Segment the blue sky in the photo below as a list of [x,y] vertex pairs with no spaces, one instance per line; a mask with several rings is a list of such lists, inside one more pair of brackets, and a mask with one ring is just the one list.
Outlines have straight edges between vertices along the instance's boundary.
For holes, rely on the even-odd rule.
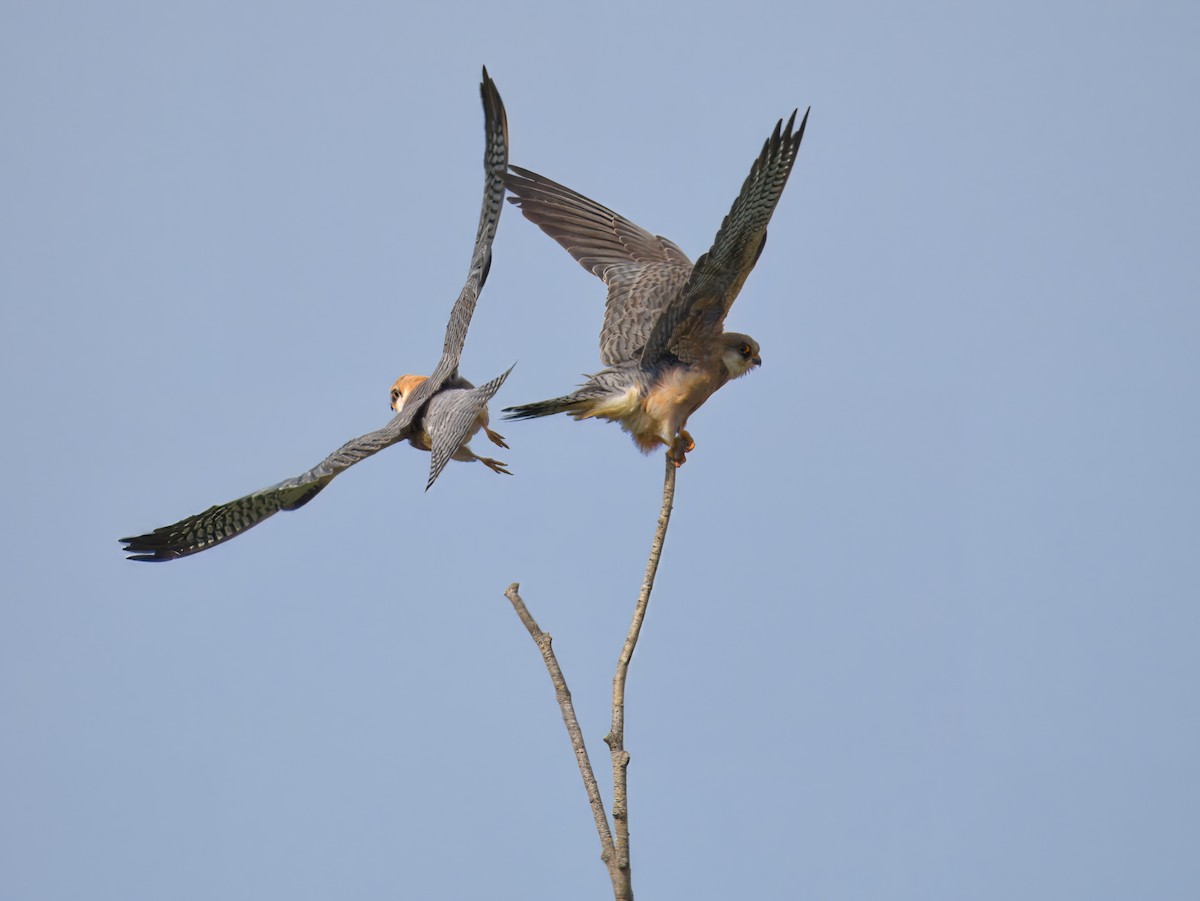
[[[512,580],[554,641],[603,784],[611,676],[638,589],[659,503],[662,467],[612,425],[559,418],[503,425],[513,479],[454,462],[426,495],[427,456],[400,446],[352,469],[309,505],[202,555],[160,567],[125,563],[116,541],[303,471],[345,440],[384,423],[393,379],[435,365],[447,316],[466,272],[482,188],[479,66],[486,63],[508,105],[512,160],[574,187],[697,255],[705,250],[775,120],[811,103],[810,127],[761,259],[728,321],[761,341],[764,367],[721,391],[697,414],[655,595],[630,676],[627,717],[634,886],[641,897],[827,899],[1191,898],[1200,879],[1200,658],[1198,193],[1196,11],[1183,4],[769,4],[531,5],[8,3],[0,11],[0,282],[8,430],[0,643],[0,894],[9,899],[610,898],[585,797],[541,660],[501,593]],[[501,220],[492,269],[464,353],[463,374],[481,381],[517,362],[498,407],[559,395],[595,367],[604,288],[510,206]]]

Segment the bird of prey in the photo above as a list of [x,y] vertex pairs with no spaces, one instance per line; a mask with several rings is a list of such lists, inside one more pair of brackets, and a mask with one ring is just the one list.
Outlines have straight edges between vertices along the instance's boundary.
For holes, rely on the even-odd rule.
[[795,129],[796,111],[784,126],[781,119],[761,151],[709,250],[693,265],[683,251],[669,239],[653,235],[609,209],[532,171],[512,165],[505,183],[520,211],[607,285],[606,311],[600,335],[600,358],[605,367],[570,395],[505,409],[506,419],[528,419],[563,412],[578,420],[595,417],[618,422],[645,453],[663,444],[672,463],[679,467],[696,444],[685,428],[691,414],[725,383],[762,364],[759,343],[747,335],[724,331],[723,323],[742,286],[764,248],[768,224],[795,161],[808,118],[808,112]]
[[[481,428],[490,441],[502,448],[509,448],[503,436],[488,427],[489,419],[486,401],[482,406],[471,404],[465,409],[476,414],[457,446],[445,441],[438,444],[426,427],[414,431],[409,440],[411,445],[421,450],[436,451],[443,454],[448,453],[450,458],[462,462],[479,461],[498,474],[511,474],[506,468],[507,464],[491,458],[478,456],[469,448],[469,442]],[[453,415],[453,406],[464,396],[470,397],[469,392],[453,391],[443,391],[431,399],[424,423],[448,420]],[[401,377],[395,382],[391,390],[391,407],[397,413],[401,413],[415,389],[428,380],[425,376],[408,374]],[[431,465],[439,471],[445,464],[445,460],[431,461]]]
[[305,473],[143,535],[121,539],[131,560],[166,561],[196,553],[237,536],[280,510],[295,510],[307,503],[344,469],[406,438],[417,448],[432,450],[427,491],[450,459],[475,459],[473,454],[462,455],[467,441],[486,418],[486,405],[507,377],[508,371],[478,388],[459,375],[458,369],[467,331],[491,262],[491,249],[503,203],[503,179],[509,162],[506,115],[500,95],[484,67],[481,88],[485,122],[484,187],[482,209],[467,279],[449,317],[441,359],[431,376],[407,383],[393,419],[384,427],[351,440]]

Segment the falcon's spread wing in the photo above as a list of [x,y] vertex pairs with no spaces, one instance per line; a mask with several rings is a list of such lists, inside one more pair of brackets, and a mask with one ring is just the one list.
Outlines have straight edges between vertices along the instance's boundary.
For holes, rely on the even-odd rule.
[[489,382],[477,388],[443,390],[430,401],[425,416],[425,428],[431,438],[431,465],[426,490],[432,485],[453,455],[467,438],[480,413],[511,372],[511,368]]
[[[408,438],[428,401],[456,371],[475,305],[490,266],[492,245],[503,201],[503,178],[507,168],[507,126],[503,101],[484,67],[481,91],[485,115],[485,184],[483,206],[468,277],[452,311],[446,332],[442,358],[434,374],[415,389],[400,412],[384,427],[350,441],[307,472],[231,502],[215,507],[144,535],[121,539],[131,560],[162,561],[187,556],[235,537],[281,510],[293,510],[303,506],[343,470],[393,444]],[[490,384],[498,387],[503,377]]]
[[506,112],[497,88],[484,67],[480,88],[485,118],[485,153],[484,160],[485,180],[481,214],[467,279],[452,309],[446,330],[442,357],[429,379],[415,390],[408,402],[419,407],[439,390],[447,378],[456,373],[469,327],[480,292],[486,280],[492,260],[492,246],[503,205],[504,177],[508,164],[508,142]]
[[225,504],[214,506],[202,512],[144,535],[120,539],[125,545],[124,550],[132,555],[127,559],[159,562],[186,556],[231,539],[263,521],[278,511],[299,509],[318,493],[337,475],[350,466],[407,437],[411,431],[413,410],[405,408],[386,426],[350,441],[305,473]]
[[768,224],[794,164],[806,125],[808,110],[798,128],[793,131],[796,115],[794,111],[784,128],[781,119],[764,146],[730,211],[723,221],[710,250],[700,257],[680,295],[675,298],[656,323],[643,351],[642,362],[649,365],[668,352],[685,361],[691,361],[710,338],[721,333],[725,317],[765,245]]
[[512,165],[506,181],[511,202],[519,206],[523,214],[568,251],[586,269],[602,279],[608,287],[605,318],[601,333],[601,361],[610,366],[632,359],[644,345],[659,314],[687,280],[693,265],[681,249],[668,239],[650,234],[624,217],[566,187],[529,170]]

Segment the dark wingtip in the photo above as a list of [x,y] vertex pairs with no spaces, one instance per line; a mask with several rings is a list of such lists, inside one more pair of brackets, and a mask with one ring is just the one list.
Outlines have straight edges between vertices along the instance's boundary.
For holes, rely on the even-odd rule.
[[[811,112],[811,106],[808,106],[806,111],[795,134],[793,139],[795,146],[798,147],[804,135],[805,130],[810,112]],[[792,118],[794,120],[796,114],[794,111]]]
[[507,146],[507,116],[503,101],[494,81],[487,72],[486,66],[483,66],[480,87],[480,94],[485,111],[485,129],[490,121],[498,122],[504,136],[505,143]]
[[122,552],[127,554],[126,560],[145,562],[164,562],[175,559],[182,555],[174,551],[155,546],[155,534],[120,538],[119,542],[123,545]]

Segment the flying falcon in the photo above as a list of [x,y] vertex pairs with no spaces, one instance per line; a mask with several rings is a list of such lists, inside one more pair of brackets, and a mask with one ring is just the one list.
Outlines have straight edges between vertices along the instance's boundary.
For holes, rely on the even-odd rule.
[[503,179],[508,165],[507,123],[502,99],[484,68],[481,89],[485,120],[485,179],[482,210],[467,280],[452,310],[446,330],[442,356],[431,377],[407,376],[410,381],[392,395],[396,416],[385,426],[348,442],[306,473],[140,536],[121,539],[131,560],[166,561],[193,554],[235,537],[281,510],[295,510],[307,503],[343,470],[391,445],[407,440],[418,448],[432,451],[427,491],[450,459],[481,459],[497,472],[505,472],[502,464],[474,456],[466,447],[467,440],[487,421],[486,405],[507,377],[508,371],[478,388],[459,375],[458,368],[469,324],[491,263],[491,249],[504,197]]
[[596,417],[618,422],[645,453],[665,444],[669,459],[678,467],[696,444],[686,430],[688,418],[725,383],[762,364],[759,345],[751,336],[723,330],[724,319],[765,245],[768,224],[795,161],[809,113],[794,130],[796,111],[786,123],[778,122],[720,228],[712,246],[694,265],[674,242],[648,232],[618,214],[560,184],[513,165],[504,183],[521,212],[608,286],[606,312],[600,335],[600,357],[605,367],[570,395],[505,409],[506,419],[526,419],[566,412],[577,420]]
[[[452,451],[449,455],[451,459],[463,462],[479,461],[496,473],[511,475],[503,462],[490,458],[478,456],[469,448],[469,442],[481,428],[490,441],[502,448],[508,449],[504,437],[488,427],[489,419],[486,402],[482,405],[470,404],[467,411],[475,413],[473,421],[469,422],[465,432],[455,445],[447,441],[442,443],[438,450]],[[452,415],[452,409],[462,396],[470,396],[469,392],[443,390],[430,401],[424,422],[437,422]],[[391,388],[391,407],[397,413],[401,413],[416,389],[428,379],[424,376],[411,374],[400,377]],[[414,431],[408,440],[412,446],[425,451],[434,451],[435,439],[425,427]],[[438,472],[446,463],[443,459],[437,467]],[[454,429],[454,436],[458,435],[459,429]]]

